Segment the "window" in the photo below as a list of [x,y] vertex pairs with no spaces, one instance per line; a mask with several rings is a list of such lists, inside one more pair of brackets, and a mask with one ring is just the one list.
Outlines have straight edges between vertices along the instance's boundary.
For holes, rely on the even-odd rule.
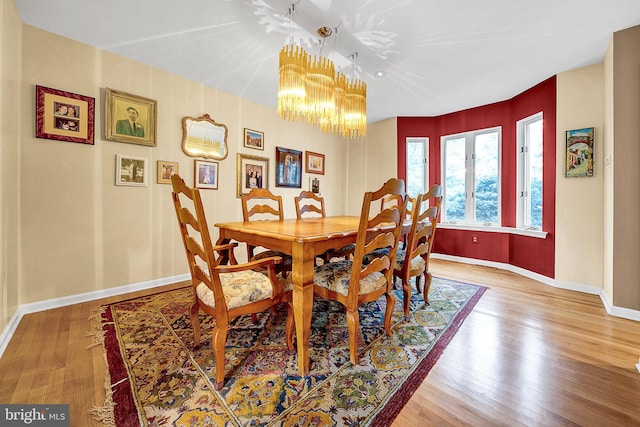
[[423,138],[406,138],[406,176],[407,192],[410,196],[415,197],[419,194],[424,193],[428,190],[429,186],[428,177],[428,145],[429,139],[425,137]]
[[447,136],[442,137],[444,197],[443,208],[443,221],[453,223],[500,225],[500,162],[501,128],[491,128],[467,133]]
[[543,177],[542,173],[543,159],[542,155],[543,145],[543,119],[541,112],[517,122],[517,144],[518,148],[517,169],[517,198],[516,226],[520,228],[542,230],[542,191]]

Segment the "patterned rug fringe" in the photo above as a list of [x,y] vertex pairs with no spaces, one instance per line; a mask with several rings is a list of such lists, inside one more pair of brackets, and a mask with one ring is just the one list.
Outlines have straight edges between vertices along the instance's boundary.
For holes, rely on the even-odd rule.
[[87,411],[94,419],[101,423],[106,427],[115,427],[114,409],[115,405],[113,401],[113,386],[118,384],[111,385],[111,380],[108,367],[106,348],[104,348],[105,333],[103,327],[102,316],[106,309],[104,306],[95,310],[89,318],[91,325],[91,329],[86,335],[93,337],[96,341],[85,349],[89,350],[99,346],[103,346],[103,358],[105,365],[105,378],[104,382],[105,396],[103,406],[94,406]]
[[88,336],[94,338],[94,342],[86,347],[87,350],[100,346],[104,346],[105,334],[102,321],[103,321],[102,316],[106,309],[106,306],[102,306],[102,307],[95,309],[88,319],[91,325],[91,329],[85,334]]

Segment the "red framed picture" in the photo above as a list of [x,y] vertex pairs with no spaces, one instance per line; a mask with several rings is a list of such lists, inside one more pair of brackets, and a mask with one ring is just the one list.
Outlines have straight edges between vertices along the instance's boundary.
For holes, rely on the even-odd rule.
[[42,138],[94,145],[95,117],[95,99],[90,97],[36,85],[36,138]]

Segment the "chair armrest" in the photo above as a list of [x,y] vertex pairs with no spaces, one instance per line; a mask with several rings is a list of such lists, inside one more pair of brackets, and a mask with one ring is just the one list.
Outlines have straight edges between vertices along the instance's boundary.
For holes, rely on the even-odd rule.
[[239,245],[238,244],[237,242],[230,242],[230,243],[219,245],[217,245],[213,246],[213,250],[216,251],[232,250]]
[[277,256],[273,257],[270,257],[241,264],[227,265],[219,265],[213,268],[218,273],[229,273],[233,272],[249,270],[264,267],[273,268],[275,264],[278,264],[282,262],[282,258]]

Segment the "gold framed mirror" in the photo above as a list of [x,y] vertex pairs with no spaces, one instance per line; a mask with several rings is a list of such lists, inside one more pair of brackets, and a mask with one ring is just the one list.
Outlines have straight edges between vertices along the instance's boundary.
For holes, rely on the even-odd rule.
[[226,125],[217,123],[207,114],[197,118],[187,117],[182,118],[182,128],[183,132],[182,149],[185,154],[191,157],[200,157],[208,159],[224,160],[228,155],[228,147],[227,143],[228,129]]

